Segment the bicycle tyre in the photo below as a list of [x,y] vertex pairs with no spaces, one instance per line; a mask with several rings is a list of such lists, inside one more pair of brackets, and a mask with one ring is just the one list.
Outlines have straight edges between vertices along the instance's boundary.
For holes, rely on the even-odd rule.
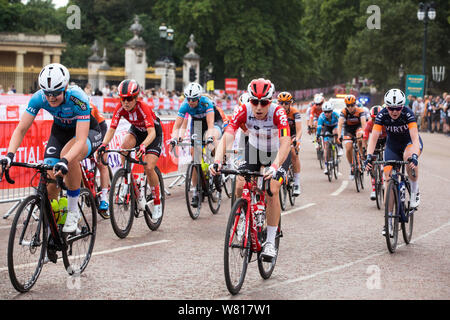
[[[121,168],[115,174],[112,181],[111,186],[109,197],[109,201],[110,219],[112,227],[114,232],[118,237],[122,239],[126,237],[129,233],[131,229],[134,219],[134,214],[136,205],[135,196],[131,182],[132,181],[125,182],[127,174],[125,169]],[[120,194],[122,189],[126,184],[128,188],[124,199],[129,199],[128,203],[121,203]],[[119,215],[119,209],[122,205],[125,214]],[[118,221],[125,221],[125,227],[120,227]],[[116,204],[119,208],[115,209]],[[123,182],[120,181],[123,179]]]
[[[42,203],[40,197],[36,195],[31,195],[22,202],[18,208],[11,226],[8,243],[7,256],[8,271],[11,283],[16,290],[22,293],[28,292],[35,284],[42,270],[44,262],[46,250],[47,250],[48,229],[43,222],[39,223],[39,220],[43,220],[43,214],[41,210]],[[16,241],[17,227],[25,225],[29,226],[29,222],[33,212],[35,211],[34,206],[36,206],[38,213],[38,226],[39,226],[38,235],[41,236],[40,241],[42,245],[40,251],[36,267],[32,272],[31,275],[27,281],[21,281],[18,276],[19,270],[23,270],[27,267],[15,269],[15,261],[14,254],[17,250],[16,246]],[[28,213],[26,217],[24,216],[26,207],[31,204],[32,206],[31,210]],[[30,249],[25,250],[31,253],[32,249],[31,244],[33,240],[30,237]],[[23,222],[19,222],[20,218],[25,219]],[[24,264],[20,263],[17,267],[21,265],[28,265],[29,263]],[[18,232],[19,236],[24,232]],[[17,241],[17,247],[20,245]],[[36,235],[36,231],[32,232]]]
[[[208,201],[209,207],[212,213],[213,214],[217,214],[219,211],[221,205],[222,199],[222,192],[217,190],[216,185],[214,181],[214,177],[212,177],[208,170],[207,174],[208,178],[207,180],[208,192],[207,198],[208,196]],[[223,182],[222,185],[223,187]]]
[[381,165],[376,165],[375,176],[375,185],[376,201],[377,207],[380,211],[383,206],[384,202],[384,192],[383,173],[380,166]]
[[[239,198],[234,204],[229,216],[225,233],[224,250],[224,271],[225,281],[228,291],[233,295],[237,294],[240,290],[244,282],[247,269],[250,258],[251,245],[250,228],[249,222],[240,220],[242,212],[246,218],[247,207],[248,205],[246,200]],[[242,258],[242,266],[240,269],[239,276],[235,277],[231,274],[233,270],[238,270],[231,265],[230,256],[235,254],[231,251],[236,251],[236,258]],[[238,227],[243,228],[244,232],[241,236],[243,238],[239,239],[236,230]],[[233,248],[239,250],[230,250],[233,246],[232,244],[230,248],[230,243],[231,235],[233,242],[237,239],[237,242]],[[248,240],[245,248],[244,243],[246,236]],[[247,225],[247,235],[244,234]]]
[[[152,213],[151,209],[146,204],[146,209],[144,212],[144,217],[147,225],[150,230],[155,231],[158,229],[161,224],[164,215],[165,207],[165,192],[164,181],[161,173],[158,167],[155,165],[155,173],[157,174],[159,182],[160,198],[162,209],[162,213],[160,218],[155,221],[152,218]],[[151,200],[152,196],[150,187],[146,178],[144,190],[145,190],[145,198],[147,203]]]
[[[72,242],[71,239],[71,235],[65,234],[67,245],[68,245],[67,250],[62,250],[62,255],[65,268],[69,275],[80,275],[86,268],[91,258],[96,238],[97,220],[97,215],[95,201],[90,190],[86,188],[82,188],[80,191],[78,206],[81,214],[81,218],[78,227],[81,231],[81,234],[79,235],[74,235],[73,238],[78,238]],[[77,248],[84,247],[83,253],[77,251],[74,255],[74,245],[76,250]],[[79,239],[80,235],[85,236],[80,238]]]
[[288,192],[289,200],[292,207],[293,205],[294,207],[296,198],[293,193],[294,185],[294,177],[292,164],[289,168],[288,175],[288,179],[287,184],[288,188]]
[[232,176],[230,175],[224,176],[226,175],[222,175],[223,186],[226,196],[231,199],[232,195],[232,179],[231,181]]
[[360,179],[360,184],[361,190],[364,190],[364,174],[362,156],[361,152],[358,152],[358,169],[360,173],[359,177]]
[[236,175],[232,175],[231,180],[232,178],[231,199],[231,209],[236,201],[236,183],[237,177]]
[[[260,274],[263,279],[269,279],[272,274],[275,267],[278,255],[279,250],[279,246],[281,234],[281,217],[280,215],[279,225],[278,223],[278,228],[275,240],[275,247],[277,251],[277,255],[275,259],[274,260],[273,258],[271,262],[267,262],[263,261],[261,256],[261,252],[258,252],[258,256],[257,254],[258,260],[258,269]],[[265,223],[265,227],[262,231],[261,240],[262,238],[261,243],[263,243],[266,241],[267,233],[267,226]]]
[[357,159],[357,155],[354,149],[353,152],[353,161],[352,165],[354,177],[356,188],[357,192],[360,192],[361,189],[359,183],[360,183],[360,179],[359,176],[360,172],[357,165],[358,161]]
[[413,229],[414,215],[415,209],[410,208],[411,194],[411,188],[409,182],[407,182],[406,185],[406,193],[407,197],[404,204],[405,208],[405,215],[407,218],[407,222],[402,220],[401,225],[403,238],[406,244],[410,243],[412,237]]
[[[399,221],[398,198],[397,187],[394,181],[391,180],[388,185],[385,204],[385,231],[386,229],[385,235],[387,246],[390,253],[394,253],[396,249],[398,241]],[[391,218],[392,220],[393,237],[391,237],[389,233],[389,223]],[[389,215],[389,205],[393,201],[392,219]]]
[[185,193],[186,201],[188,212],[190,216],[193,220],[195,220],[199,217],[201,208],[202,200],[202,194],[201,185],[196,187],[198,188],[197,192],[199,199],[197,208],[193,208],[191,204],[191,198],[192,200],[190,193],[192,182],[192,177],[193,171],[196,166],[195,164],[189,164],[189,165],[186,172],[185,187]]
[[283,182],[280,188],[279,193],[279,198],[280,204],[282,211],[285,211],[287,207],[287,198],[288,194],[287,185],[285,180],[283,180]]
[[333,168],[335,180],[339,179],[338,178],[339,170],[339,157],[337,151],[337,146],[335,146],[333,153],[333,160],[334,164]]
[[[97,209],[98,214],[104,219],[106,220],[110,219],[110,216],[105,214],[107,212],[104,210],[100,210],[99,208],[100,204],[99,193],[103,191],[102,190],[100,183],[100,181],[101,180],[97,181],[97,177],[98,167],[94,167],[94,178],[95,176],[94,183],[94,187],[97,195],[95,198],[95,202]],[[111,183],[113,176],[112,172],[111,167],[108,166],[109,186],[111,186]]]

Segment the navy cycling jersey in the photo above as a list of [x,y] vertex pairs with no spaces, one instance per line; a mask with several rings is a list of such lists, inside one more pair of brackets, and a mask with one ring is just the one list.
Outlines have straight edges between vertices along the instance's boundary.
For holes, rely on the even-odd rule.
[[188,114],[192,116],[192,118],[197,119],[206,119],[206,115],[211,112],[214,112],[215,108],[214,107],[214,103],[211,99],[207,98],[209,97],[201,96],[198,103],[197,107],[193,108],[190,107],[186,98],[184,101],[181,105],[178,112],[178,116],[183,118]]
[[322,126],[330,127],[334,127],[338,125],[339,117],[338,113],[334,111],[333,111],[330,119],[327,119],[324,112],[321,113],[318,119],[317,130],[317,134],[320,134],[321,132]]
[[54,123],[60,127],[71,128],[75,128],[77,121],[84,121],[89,122],[91,109],[90,108],[89,98],[83,90],[77,86],[69,86],[66,91],[63,103],[57,107],[51,107],[46,98],[42,89],[33,94],[28,104],[26,111],[33,116],[36,116],[41,108],[47,110],[54,118]]
[[411,143],[410,128],[417,128],[416,119],[412,110],[407,107],[403,107],[400,116],[396,119],[391,118],[387,109],[388,108],[383,108],[378,114],[375,120],[375,124],[372,131],[381,131],[383,126],[385,127],[387,135],[387,144],[394,144],[399,146],[403,146]]

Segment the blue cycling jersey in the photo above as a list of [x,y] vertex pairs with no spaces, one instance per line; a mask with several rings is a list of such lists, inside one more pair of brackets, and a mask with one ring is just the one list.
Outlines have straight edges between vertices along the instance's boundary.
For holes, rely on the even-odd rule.
[[330,119],[326,119],[328,118],[325,116],[324,112],[321,113],[318,119],[317,132],[318,135],[321,134],[322,126],[333,127],[337,126],[338,124],[339,116],[337,112],[333,111]]
[[51,107],[46,98],[42,89],[33,94],[30,100],[26,111],[33,116],[36,116],[41,108],[47,110],[54,118],[54,123],[61,127],[70,128],[75,128],[77,121],[90,121],[90,109],[89,98],[83,90],[77,86],[69,86],[66,91],[63,103],[57,107]]
[[187,99],[185,99],[179,109],[178,116],[182,117],[183,119],[186,115],[186,113],[190,114],[194,119],[202,119],[206,118],[206,115],[211,112],[214,112],[214,102],[212,101],[208,98],[204,96],[201,96],[198,103],[197,107],[193,108],[190,107],[187,101]]

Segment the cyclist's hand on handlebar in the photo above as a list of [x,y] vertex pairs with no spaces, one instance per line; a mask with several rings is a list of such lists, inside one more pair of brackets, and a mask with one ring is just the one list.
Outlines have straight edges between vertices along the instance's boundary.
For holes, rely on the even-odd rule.
[[418,165],[418,155],[414,153],[415,154],[411,154],[413,155],[407,159],[409,163],[409,165],[408,165],[410,169],[415,169]]
[[219,175],[222,168],[222,165],[219,161],[212,164],[209,166],[209,170],[212,176],[214,176]]
[[98,155],[100,156],[104,155],[102,154],[105,153],[107,145],[103,144],[101,144],[99,148],[97,150]]
[[0,160],[1,170],[3,170],[3,166],[6,168],[4,169],[8,169],[13,161],[14,157],[14,154],[10,152],[6,155],[6,157]]
[[263,171],[264,176],[264,180],[269,180],[267,179],[275,178],[278,168],[275,164],[273,164],[269,167],[264,168],[264,173]]
[[206,144],[212,144],[214,141],[214,137],[213,136],[209,136],[206,141]]
[[372,154],[368,154],[366,160],[364,161],[364,165],[366,169],[366,171],[371,171],[372,169],[372,162],[374,159],[374,155]]
[[57,176],[62,176],[67,174],[68,172],[68,163],[67,159],[63,158],[61,158],[54,166],[53,171],[56,177]]
[[136,147],[136,151],[137,151],[136,156],[137,158],[141,158],[140,157],[145,155],[146,149],[146,148],[145,144],[142,144],[138,147]]

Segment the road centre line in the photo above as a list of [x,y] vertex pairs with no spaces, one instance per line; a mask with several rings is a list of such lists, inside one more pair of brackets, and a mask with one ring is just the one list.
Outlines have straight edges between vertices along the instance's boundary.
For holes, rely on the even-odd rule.
[[[332,268],[324,270],[308,275],[284,281],[267,286],[264,286],[255,290],[247,291],[242,294],[252,294],[260,291],[264,291],[268,290],[272,288],[279,287],[290,284],[308,280],[322,275],[324,274],[342,270],[375,257],[388,254],[389,256],[387,249],[374,253],[366,257]],[[450,220],[447,223],[422,235],[411,241],[412,244],[427,237],[441,230],[446,227],[450,226]],[[233,297],[227,296],[228,297],[217,298],[220,300],[231,300]],[[396,247],[398,248],[402,247],[407,245],[403,243],[399,245]]]
[[[160,241],[156,241],[139,244],[128,246],[115,248],[113,249],[96,252],[92,252],[92,256],[102,255],[107,254],[114,253],[126,250],[138,248],[165,243],[173,241],[171,240],[158,240]],[[36,265],[37,261],[36,263],[25,264],[16,266],[15,269],[17,269],[31,266]],[[4,268],[0,268],[0,272],[7,271],[9,267],[2,267]],[[57,259],[60,261],[61,257]]]
[[347,188],[348,184],[348,180],[344,180],[341,185],[336,191],[331,194],[331,196],[337,196],[343,191]]
[[297,211],[299,211],[313,206],[317,204],[315,203],[311,203],[307,204],[303,206],[286,211],[281,213],[281,216],[287,215]]

